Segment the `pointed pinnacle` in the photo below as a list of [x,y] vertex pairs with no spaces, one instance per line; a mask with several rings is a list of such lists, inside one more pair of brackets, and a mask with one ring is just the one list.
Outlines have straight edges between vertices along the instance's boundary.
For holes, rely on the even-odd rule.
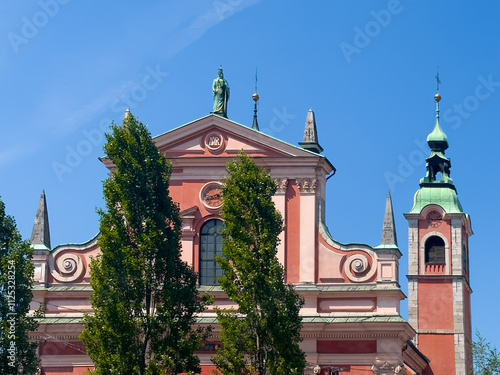
[[304,136],[303,142],[308,142],[317,143],[318,141],[316,122],[314,112],[310,108],[307,115],[306,122]]
[[33,245],[41,245],[41,247],[45,247],[50,250],[51,246],[50,241],[50,235],[48,213],[45,192],[44,190],[41,195],[33,229],[32,236],[30,242]]
[[388,192],[386,204],[383,229],[382,240],[381,246],[392,246],[397,247],[397,240],[395,223],[391,197],[390,192]]
[[318,138],[317,128],[316,124],[315,115],[311,108],[307,115],[305,128],[303,142],[299,142],[299,145],[303,148],[314,152],[320,154],[324,149],[319,145]]

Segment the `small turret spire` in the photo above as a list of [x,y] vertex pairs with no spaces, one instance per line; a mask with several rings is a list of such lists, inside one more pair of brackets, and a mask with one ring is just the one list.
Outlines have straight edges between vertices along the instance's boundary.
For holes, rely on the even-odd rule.
[[323,148],[319,145],[315,115],[311,108],[307,115],[304,136],[303,142],[299,142],[299,145],[303,148],[307,150],[312,151],[319,154],[319,153],[323,152]]
[[46,192],[42,191],[36,216],[32,234],[30,242],[35,249],[44,249],[51,250],[50,236],[49,223],[47,206],[45,193]]
[[440,115],[439,104],[441,100],[441,96],[439,93],[439,86],[440,84],[439,71],[436,76],[437,86],[437,92],[434,97],[436,104],[436,121],[434,129],[427,138],[427,141],[432,151],[437,152],[441,152],[444,154],[445,150],[449,147],[448,144],[447,138],[445,134],[442,130],[440,124]]
[[252,128],[259,131],[258,118],[257,119],[258,104],[259,96],[257,93],[257,69],[256,67],[255,82],[255,91],[253,95],[252,94],[252,98],[254,102],[254,110],[253,123]]
[[382,238],[382,244],[378,247],[398,247],[397,240],[396,229],[392,204],[392,200],[390,192],[388,192],[386,203],[384,220]]
[[127,108],[124,114],[124,120],[126,119],[130,116],[130,112],[129,108]]
[[[448,143],[447,138],[440,126],[439,117],[439,104],[441,97],[438,92],[434,98],[436,102],[436,123],[434,129],[426,139],[431,150],[431,154],[426,160],[426,172],[425,177],[420,180],[420,188],[415,195],[414,201],[414,205],[410,213],[420,213],[424,208],[430,204],[440,205],[447,213],[452,213],[463,212],[453,180],[450,176],[451,163],[450,159],[445,156],[445,151],[448,147]],[[439,88],[439,76],[436,76]]]
[[435,98],[434,96],[436,103],[436,117],[438,123],[439,121],[439,103],[441,99],[441,97],[439,93],[440,80],[439,75],[439,68],[437,68],[437,73],[435,77],[436,79],[437,88]]

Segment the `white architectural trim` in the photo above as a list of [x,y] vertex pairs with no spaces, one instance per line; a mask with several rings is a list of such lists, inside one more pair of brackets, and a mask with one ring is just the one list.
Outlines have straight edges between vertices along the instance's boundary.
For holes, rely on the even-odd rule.
[[421,265],[420,270],[420,274],[425,276],[425,244],[428,238],[435,236],[440,237],[444,241],[445,245],[445,275],[450,275],[450,245],[448,240],[442,233],[435,231],[430,232],[423,236],[420,245],[420,260],[419,264]]

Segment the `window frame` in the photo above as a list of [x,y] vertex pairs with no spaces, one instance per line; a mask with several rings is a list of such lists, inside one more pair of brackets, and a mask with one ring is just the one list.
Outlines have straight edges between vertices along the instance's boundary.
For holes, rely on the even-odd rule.
[[223,271],[216,259],[217,255],[222,256],[223,245],[221,232],[224,228],[224,222],[219,219],[215,218],[206,221],[200,228],[199,241],[199,285],[216,286],[221,284],[216,280],[223,275]]

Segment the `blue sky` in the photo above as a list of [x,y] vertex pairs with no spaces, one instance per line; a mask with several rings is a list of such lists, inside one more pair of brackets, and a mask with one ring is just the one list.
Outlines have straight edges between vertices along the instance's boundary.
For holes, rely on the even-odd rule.
[[429,152],[424,140],[434,125],[435,74],[439,65],[442,125],[450,143],[451,173],[465,211],[471,215],[474,233],[470,243],[473,325],[500,348],[500,326],[496,321],[495,309],[500,308],[494,287],[500,256],[495,247],[499,218],[495,208],[499,207],[497,152],[500,120],[499,5],[493,2],[403,0],[314,2],[249,0],[114,2],[44,0],[28,2],[0,2],[0,106],[3,124],[0,139],[0,194],[25,239],[30,237],[40,193],[46,189],[53,245],[86,242],[98,232],[97,207],[103,207],[102,182],[108,171],[97,158],[103,154],[104,133],[111,121],[120,122],[127,107],[157,135],[210,113],[212,103],[211,84],[221,63],[231,88],[229,119],[251,125],[255,71],[258,67],[259,121],[262,131],[293,144],[301,142],[308,108],[315,110],[321,146],[339,172],[327,183],[327,222],[333,237],[342,242],[360,242],[375,246],[380,243],[386,193],[392,191],[401,253],[401,284],[406,291],[407,253],[407,223],[402,214],[410,210]]

